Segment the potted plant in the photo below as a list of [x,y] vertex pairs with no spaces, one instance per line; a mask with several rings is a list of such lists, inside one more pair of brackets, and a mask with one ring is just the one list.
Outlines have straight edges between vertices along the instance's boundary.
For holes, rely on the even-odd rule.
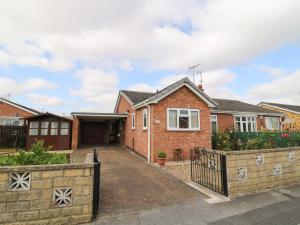
[[157,156],[158,162],[158,163],[160,166],[164,166],[165,165],[166,157],[166,153],[162,151],[160,151]]

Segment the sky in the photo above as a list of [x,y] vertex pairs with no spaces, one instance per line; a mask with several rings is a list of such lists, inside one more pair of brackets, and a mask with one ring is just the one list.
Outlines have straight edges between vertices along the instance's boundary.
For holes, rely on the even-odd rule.
[[195,83],[199,85],[201,70],[205,92],[211,97],[237,99],[255,104],[266,101],[300,105],[300,0],[140,0],[88,0],[28,0],[24,1],[12,0],[8,1],[0,0],[0,96],[6,98],[9,94],[11,100],[35,109],[60,114],[68,114],[75,111],[112,112],[120,89],[154,92],[186,76],[192,79],[191,66],[201,64],[195,71]]

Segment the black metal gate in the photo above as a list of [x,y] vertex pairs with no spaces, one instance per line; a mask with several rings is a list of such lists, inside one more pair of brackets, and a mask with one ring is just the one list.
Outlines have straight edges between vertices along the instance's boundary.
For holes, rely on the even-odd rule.
[[195,148],[190,150],[191,170],[191,179],[195,182],[210,189],[223,195],[228,196],[227,178],[226,165],[226,156],[219,153],[207,150],[203,148]]
[[93,189],[93,218],[95,219],[97,214],[99,210],[100,204],[100,173],[101,165],[96,148],[94,151],[94,171]]

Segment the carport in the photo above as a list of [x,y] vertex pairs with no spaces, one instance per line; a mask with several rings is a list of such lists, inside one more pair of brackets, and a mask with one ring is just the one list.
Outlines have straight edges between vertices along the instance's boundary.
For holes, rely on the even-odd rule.
[[124,138],[124,123],[128,115],[126,113],[122,114],[110,113],[96,113],[76,112],[70,113],[73,117],[72,150],[77,149],[81,147],[91,146],[112,145],[122,145]]

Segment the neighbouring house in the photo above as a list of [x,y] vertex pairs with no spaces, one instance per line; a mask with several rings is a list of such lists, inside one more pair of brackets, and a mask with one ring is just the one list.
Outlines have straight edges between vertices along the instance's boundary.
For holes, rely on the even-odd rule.
[[37,141],[35,140],[44,140],[45,146],[52,146],[52,150],[67,150],[71,149],[71,144],[72,124],[72,120],[68,118],[49,113],[44,113],[42,114],[36,115],[24,118],[26,119],[28,126],[27,125],[26,139],[26,149],[30,149],[31,145]]
[[23,118],[26,117],[38,115],[40,114],[40,112],[36,110],[27,107],[8,100],[3,98],[0,98],[0,126],[13,126],[11,125],[18,126],[23,126],[24,122]]
[[165,151],[167,155],[167,160],[173,160],[173,152],[175,148],[182,148],[185,159],[189,158],[189,149],[195,146],[202,146],[207,148],[211,148],[211,137],[210,114],[211,109],[217,105],[214,100],[208,96],[198,87],[191,82],[188,78],[184,78],[167,87],[156,93],[151,93],[122,90],[119,93],[114,113],[84,113],[76,112],[72,113],[73,117],[73,125],[72,148],[76,150],[79,146],[117,143],[128,147],[138,153],[149,161],[156,161],[156,157],[159,151]]
[[300,129],[300,106],[298,105],[293,105],[274,103],[266,102],[262,102],[258,104],[261,107],[279,112],[284,114],[284,117],[281,126],[282,126],[282,130],[295,131],[299,131]]
[[263,108],[259,106],[235,100],[225,99],[213,99],[218,105],[212,110],[211,115],[211,127],[214,132],[223,132],[226,130],[234,130],[242,132],[253,132],[265,130],[281,130],[281,117],[283,117],[283,113],[274,110],[268,109]]

